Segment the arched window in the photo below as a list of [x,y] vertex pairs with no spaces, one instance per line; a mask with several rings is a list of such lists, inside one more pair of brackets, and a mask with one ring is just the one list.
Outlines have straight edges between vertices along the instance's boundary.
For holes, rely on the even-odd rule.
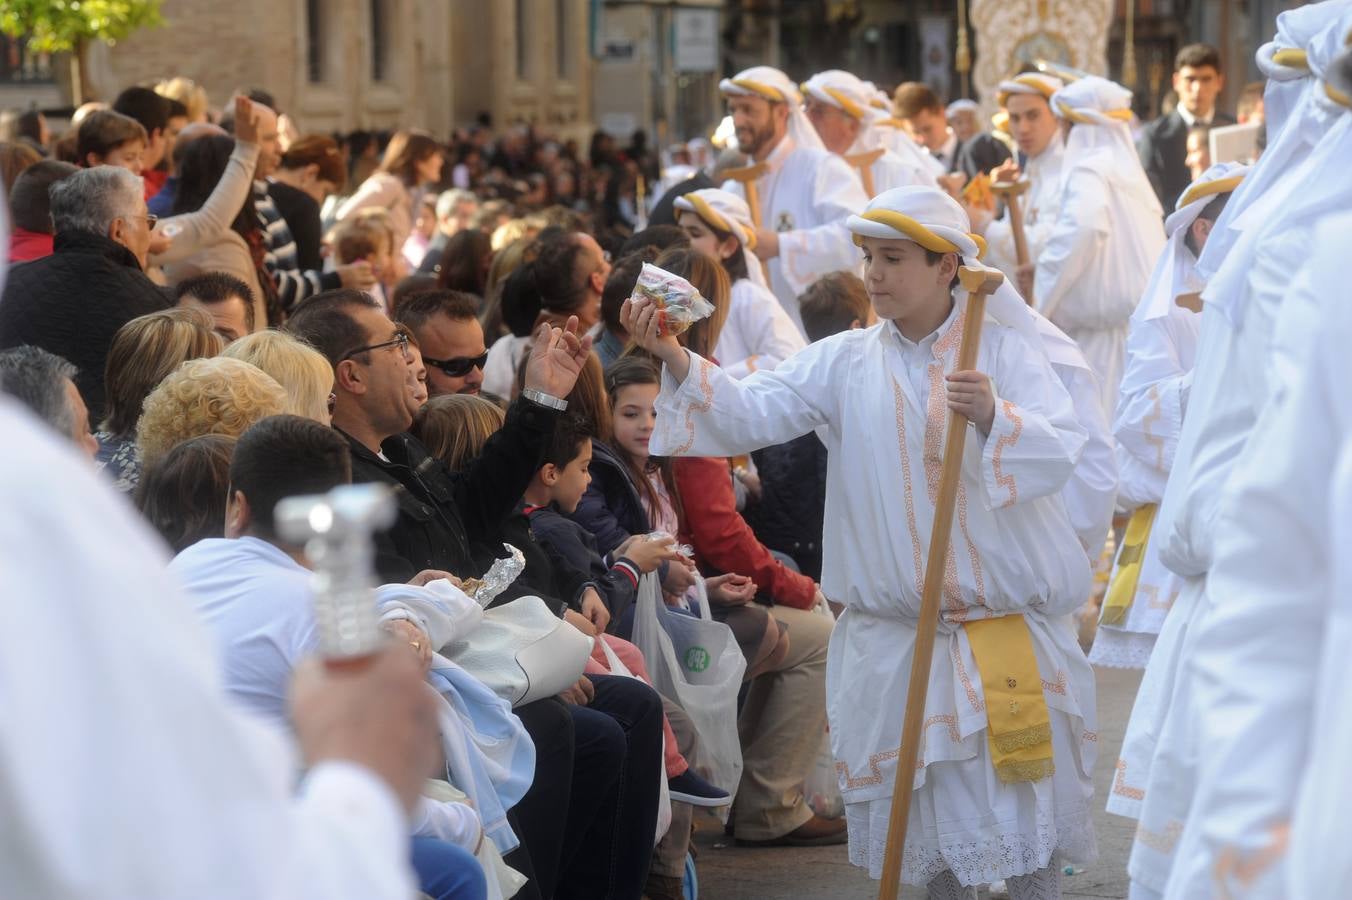
[[531,66],[530,30],[527,24],[527,18],[529,14],[529,0],[516,0],[514,5],[515,9],[516,73],[518,80],[525,81],[530,80]]
[[389,51],[389,0],[370,0],[370,29],[371,77],[373,82],[384,82],[388,79]]
[[573,43],[571,8],[574,0],[556,0],[555,5],[557,75],[560,80],[569,81],[574,78],[575,70],[576,48]]
[[306,75],[309,83],[323,83],[327,76],[327,50],[325,36],[324,0],[305,0],[306,54]]

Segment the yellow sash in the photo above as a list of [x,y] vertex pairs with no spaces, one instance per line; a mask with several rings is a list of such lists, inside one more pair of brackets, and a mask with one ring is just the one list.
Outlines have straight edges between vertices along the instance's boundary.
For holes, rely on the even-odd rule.
[[1117,572],[1103,602],[1100,624],[1119,625],[1123,623],[1136,595],[1143,558],[1158,507],[1154,504],[1148,504],[1137,509],[1131,516],[1124,535],[1122,548],[1117,559]]
[[1001,781],[1007,783],[1039,780],[1054,773],[1052,738],[1049,713],[1028,625],[1023,615],[1008,615],[998,618],[966,622],[965,627],[983,686],[988,716],[988,739],[994,768]]

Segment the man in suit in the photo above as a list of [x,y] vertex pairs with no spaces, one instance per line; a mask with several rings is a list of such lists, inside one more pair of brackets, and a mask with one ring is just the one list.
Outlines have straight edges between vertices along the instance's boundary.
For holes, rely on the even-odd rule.
[[965,141],[949,126],[945,108],[933,90],[927,85],[916,81],[899,85],[894,96],[894,113],[909,133],[943,164],[945,171],[951,174],[961,172],[970,179],[980,172],[988,172],[1012,157],[1007,147],[988,133],[979,130]]
[[1144,127],[1138,141],[1139,157],[1164,210],[1172,210],[1178,197],[1188,186],[1192,177],[1186,162],[1188,133],[1196,127],[1212,127],[1235,124],[1235,118],[1216,110],[1216,101],[1224,85],[1219,52],[1213,47],[1203,44],[1192,44],[1182,48],[1176,55],[1172,85],[1178,99],[1177,108]]

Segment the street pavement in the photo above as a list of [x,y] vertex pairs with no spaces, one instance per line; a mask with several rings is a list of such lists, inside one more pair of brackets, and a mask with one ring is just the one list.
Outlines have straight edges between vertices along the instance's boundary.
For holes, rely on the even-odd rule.
[[[739,848],[723,835],[722,826],[710,817],[699,817],[696,841],[701,900],[872,900],[877,897],[877,885],[849,863],[846,847],[753,849]],[[1137,671],[1096,669],[1098,692],[1098,719],[1100,750],[1095,773],[1094,814],[1100,854],[1097,862],[1062,880],[1063,897],[1122,900],[1128,893],[1126,866],[1135,822],[1107,814],[1103,808],[1141,674]],[[924,889],[906,888],[901,900],[925,900]]]

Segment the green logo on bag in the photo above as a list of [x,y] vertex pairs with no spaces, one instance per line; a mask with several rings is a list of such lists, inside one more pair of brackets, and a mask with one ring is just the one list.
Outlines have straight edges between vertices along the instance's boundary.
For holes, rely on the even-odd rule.
[[708,667],[710,663],[710,654],[703,647],[697,646],[692,646],[685,652],[685,667],[689,670],[697,673],[705,671]]

